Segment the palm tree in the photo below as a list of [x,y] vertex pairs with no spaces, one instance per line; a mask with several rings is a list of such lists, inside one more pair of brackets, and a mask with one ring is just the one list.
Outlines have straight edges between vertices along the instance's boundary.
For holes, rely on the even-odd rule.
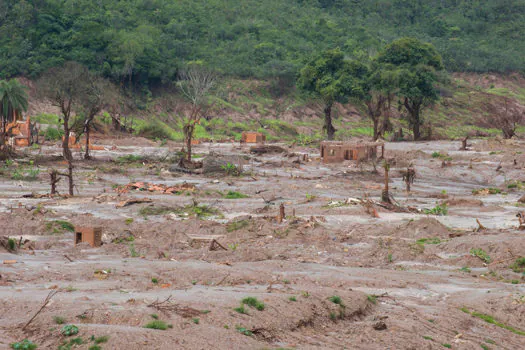
[[26,91],[27,87],[23,85],[16,79],[9,80],[11,81],[4,80],[0,80],[0,123],[1,127],[0,142],[0,149],[5,146],[7,134],[7,124],[13,122],[16,116],[20,114],[22,111],[26,111],[28,106],[28,96]]

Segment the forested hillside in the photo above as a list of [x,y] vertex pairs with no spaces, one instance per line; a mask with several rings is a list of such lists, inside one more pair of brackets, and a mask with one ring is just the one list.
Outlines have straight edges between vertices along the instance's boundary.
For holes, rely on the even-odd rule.
[[374,54],[387,43],[402,36],[412,36],[434,44],[443,57],[446,69],[450,71],[496,72],[525,71],[525,0],[241,0],[1,0],[0,5],[0,79],[18,76],[35,77],[49,68],[70,60],[77,61],[115,81],[140,87],[156,85],[175,80],[178,70],[185,62],[199,60],[228,76],[262,78],[279,76],[293,81],[297,72],[312,55],[326,49],[338,47],[347,55],[357,58]]

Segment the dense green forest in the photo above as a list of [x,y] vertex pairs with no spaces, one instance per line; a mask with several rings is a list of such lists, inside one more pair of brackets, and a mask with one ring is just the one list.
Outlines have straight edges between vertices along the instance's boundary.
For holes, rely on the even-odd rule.
[[0,5],[0,79],[20,75],[35,77],[49,68],[70,60],[77,61],[115,81],[140,87],[158,85],[176,79],[178,69],[190,61],[201,61],[228,76],[264,78],[273,77],[288,78],[293,81],[300,68],[314,55],[324,50],[338,47],[349,57],[357,58],[374,55],[386,44],[400,37],[411,36],[433,44],[442,55],[446,69],[450,71],[496,72],[525,71],[525,0],[229,0],[1,0]]

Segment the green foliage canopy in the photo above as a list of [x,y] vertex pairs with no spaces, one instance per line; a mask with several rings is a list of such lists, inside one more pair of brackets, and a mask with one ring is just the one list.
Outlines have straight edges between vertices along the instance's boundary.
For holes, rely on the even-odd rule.
[[358,59],[376,54],[384,44],[402,37],[414,37],[422,41],[432,43],[442,55],[445,66],[452,71],[525,71],[525,25],[525,2],[521,0],[448,0],[432,1],[410,0],[372,0],[366,1],[344,0],[267,0],[263,2],[255,0],[189,0],[2,0],[0,4],[0,79],[21,75],[33,77],[67,61],[76,61],[117,81],[140,87],[161,84],[176,79],[178,69],[188,61],[202,60],[213,69],[237,77],[269,77],[281,74],[275,67],[286,67],[295,73],[312,57],[331,48],[340,47],[345,54]]

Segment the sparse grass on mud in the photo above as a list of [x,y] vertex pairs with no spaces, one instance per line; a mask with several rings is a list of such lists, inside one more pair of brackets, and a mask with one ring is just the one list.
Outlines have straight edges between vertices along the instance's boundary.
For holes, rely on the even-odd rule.
[[228,191],[227,193],[223,195],[223,198],[228,199],[237,199],[248,198],[249,196],[236,191]]
[[483,261],[485,263],[489,264],[492,260],[490,256],[484,250],[480,248],[473,248],[470,250],[470,254],[473,256],[477,257]]
[[238,220],[240,221],[235,221],[228,223],[226,227],[228,233],[229,232],[233,232],[244,228],[248,226],[249,226],[250,222],[247,220]]
[[519,273],[525,273],[525,257],[521,257],[515,260],[515,261],[510,267],[514,272]]
[[143,327],[145,328],[159,330],[167,330],[168,328],[172,328],[172,325],[169,324],[164,321],[160,320],[155,320],[148,323]]
[[468,308],[464,307],[460,309],[460,310],[470,315],[480,319],[488,323],[493,324],[499,327],[510,331],[515,334],[525,336],[525,331],[517,329],[511,326],[506,325],[496,320],[495,320],[493,316],[481,313],[474,311],[470,311]]
[[75,226],[71,223],[67,221],[61,220],[54,220],[56,221],[52,221],[46,222],[45,227],[48,232],[53,234],[57,234],[67,232],[74,232],[75,230]]
[[448,208],[446,204],[440,204],[442,205],[437,205],[436,207],[429,209],[424,209],[423,212],[428,215],[445,216],[448,214]]

